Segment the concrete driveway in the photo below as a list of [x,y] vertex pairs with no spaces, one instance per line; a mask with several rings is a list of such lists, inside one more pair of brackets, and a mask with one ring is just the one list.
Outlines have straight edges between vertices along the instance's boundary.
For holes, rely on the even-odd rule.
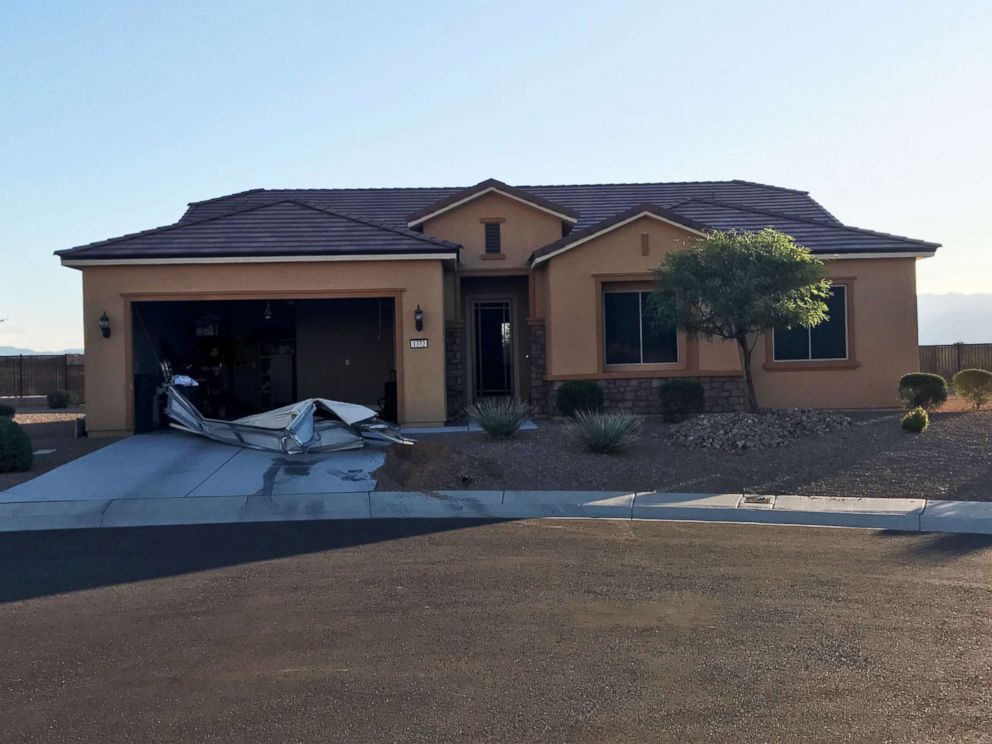
[[371,491],[376,485],[370,474],[384,462],[385,449],[373,446],[341,452],[288,456],[231,446],[180,432],[160,432],[129,437],[0,493],[0,502],[67,501],[105,501],[113,499],[141,499],[218,496],[243,497],[260,495],[271,496]]

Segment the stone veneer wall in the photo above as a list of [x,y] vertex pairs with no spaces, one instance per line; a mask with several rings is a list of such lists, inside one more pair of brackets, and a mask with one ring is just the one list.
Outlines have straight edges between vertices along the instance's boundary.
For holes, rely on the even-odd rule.
[[[659,388],[667,380],[676,378],[607,378],[597,380],[604,392],[604,406],[609,409],[622,410],[641,415],[660,414]],[[710,412],[734,412],[744,410],[746,398],[745,385],[742,377],[700,376],[678,378],[696,380],[703,385],[705,397],[705,411]],[[550,384],[543,382],[543,394],[539,399],[534,396],[535,387],[532,380],[531,402],[538,414],[553,415],[554,392],[564,383],[560,380]]]
[[[605,406],[638,414],[660,414],[659,388],[668,378],[635,378],[625,379],[609,378],[598,381],[604,391]],[[745,410],[746,396],[744,377],[700,376],[680,378],[698,381],[704,387],[705,412],[732,412]]]
[[536,414],[546,414],[550,411],[549,394],[550,385],[544,378],[546,371],[546,330],[544,325],[534,324],[529,327],[530,404]]
[[448,419],[456,421],[464,419],[464,409],[467,403],[466,394],[466,376],[467,372],[466,363],[464,326],[460,324],[452,324],[445,327],[445,361],[447,412]]

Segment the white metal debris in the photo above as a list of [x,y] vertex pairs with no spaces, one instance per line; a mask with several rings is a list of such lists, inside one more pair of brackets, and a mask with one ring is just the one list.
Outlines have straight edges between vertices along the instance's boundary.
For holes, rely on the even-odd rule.
[[172,427],[218,441],[250,448],[292,454],[352,449],[364,446],[365,440],[375,440],[401,444],[413,444],[413,440],[403,437],[396,428],[378,419],[375,411],[360,405],[318,398],[309,399],[266,412],[230,421],[205,418],[173,385],[166,385],[166,413],[171,420]]

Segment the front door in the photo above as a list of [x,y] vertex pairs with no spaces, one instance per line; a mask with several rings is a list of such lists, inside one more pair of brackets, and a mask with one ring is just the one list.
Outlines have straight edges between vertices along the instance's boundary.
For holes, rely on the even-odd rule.
[[473,331],[474,343],[473,366],[473,390],[476,398],[492,396],[503,397],[510,397],[514,395],[513,362],[512,306],[510,300],[473,302]]

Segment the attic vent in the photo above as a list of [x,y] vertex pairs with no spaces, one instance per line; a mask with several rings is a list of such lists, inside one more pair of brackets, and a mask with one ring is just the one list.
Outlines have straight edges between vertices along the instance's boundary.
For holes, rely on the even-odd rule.
[[488,254],[497,254],[501,252],[501,235],[500,224],[497,222],[488,222],[484,224],[485,232],[485,252]]

